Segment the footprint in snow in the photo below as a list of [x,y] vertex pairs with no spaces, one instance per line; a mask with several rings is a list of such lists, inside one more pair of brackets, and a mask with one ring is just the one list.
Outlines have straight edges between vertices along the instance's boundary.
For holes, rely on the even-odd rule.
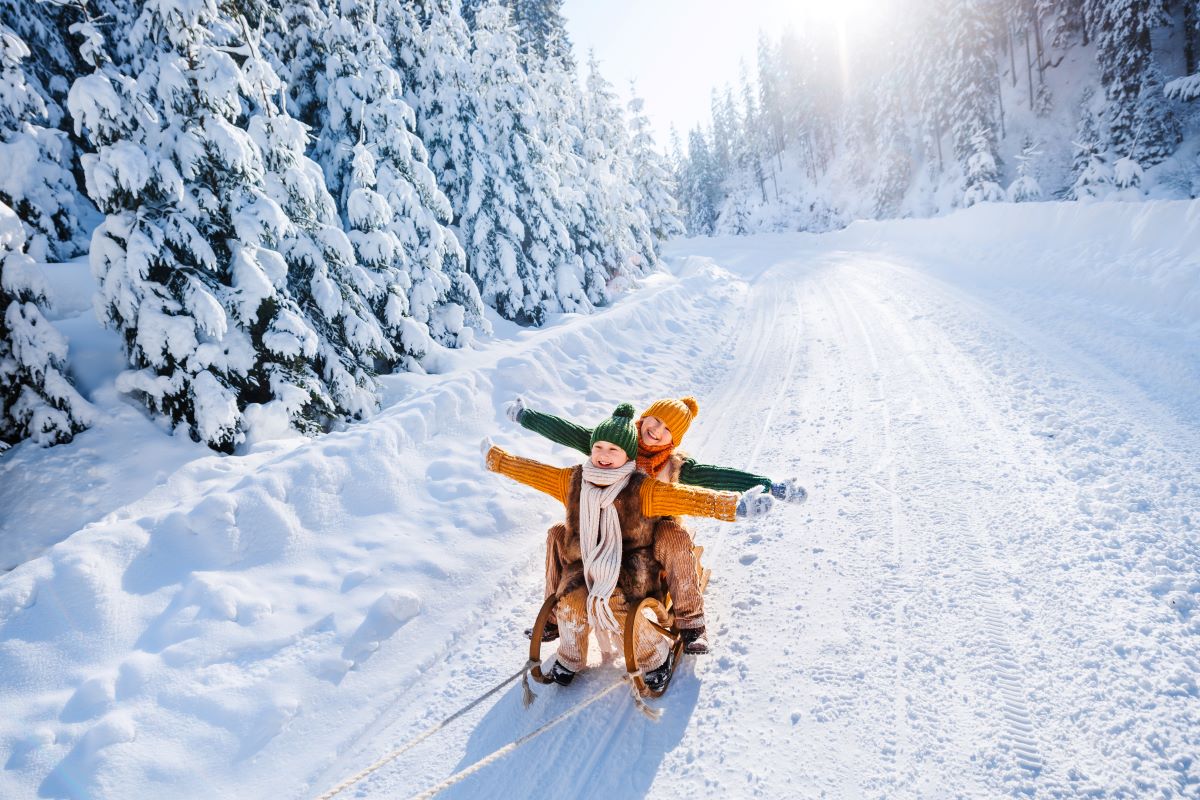
[[379,597],[367,613],[359,627],[351,636],[343,649],[342,658],[357,664],[364,662],[378,649],[381,642],[395,634],[396,631],[420,612],[420,602],[418,596],[406,591],[389,591]]
[[242,740],[236,759],[240,761],[258,752],[282,731],[290,720],[295,717],[299,709],[299,704],[295,699],[287,698],[273,703],[259,712],[254,723]]
[[89,797],[96,786],[89,787],[85,783],[94,773],[100,751],[111,746],[135,741],[137,729],[132,719],[123,713],[112,712],[85,733],[76,743],[69,753],[59,762],[42,783],[38,791],[39,797],[76,797],[85,794]]
[[60,712],[59,720],[63,722],[80,722],[95,718],[108,710],[114,699],[114,681],[110,676],[92,678],[81,684]]

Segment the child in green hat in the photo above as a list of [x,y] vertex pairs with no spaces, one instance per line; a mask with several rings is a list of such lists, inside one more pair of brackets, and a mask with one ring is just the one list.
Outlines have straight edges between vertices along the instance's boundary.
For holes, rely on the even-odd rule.
[[[742,493],[716,491],[653,480],[636,469],[638,431],[633,422],[634,408],[623,402],[610,417],[589,431],[590,457],[582,466],[559,468],[511,455],[485,440],[484,450],[487,468],[551,495],[564,504],[567,512],[559,555],[565,565],[553,589],[562,638],[551,677],[566,686],[586,663],[589,631],[595,630],[603,646],[613,647],[628,610],[648,596],[661,595],[660,567],[653,554],[655,526],[662,517],[672,515],[704,516],[728,521],[758,517],[768,512],[773,499],[759,486]],[[670,673],[666,639],[649,633],[636,642],[638,663],[651,666],[643,677],[651,690],[661,689]]]

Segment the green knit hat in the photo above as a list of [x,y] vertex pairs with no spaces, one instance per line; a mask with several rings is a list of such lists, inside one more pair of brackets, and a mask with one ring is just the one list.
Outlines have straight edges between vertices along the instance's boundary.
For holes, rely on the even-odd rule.
[[590,442],[590,446],[594,446],[599,441],[609,442],[623,449],[631,459],[636,458],[638,434],[636,427],[633,421],[635,411],[632,405],[627,403],[622,403],[614,411],[611,417],[598,424],[593,431]]

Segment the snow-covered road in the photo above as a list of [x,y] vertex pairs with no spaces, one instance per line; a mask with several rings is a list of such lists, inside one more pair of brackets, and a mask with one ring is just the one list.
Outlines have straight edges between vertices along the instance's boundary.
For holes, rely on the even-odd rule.
[[[806,507],[781,507],[764,523],[739,528],[699,522],[695,527],[714,575],[707,597],[716,651],[682,666],[657,725],[643,719],[622,690],[446,792],[445,797],[803,797],[1196,796],[1200,791],[1200,637],[1197,617],[1200,442],[1195,423],[1067,340],[1051,322],[989,295],[934,278],[919,256],[892,257],[878,250],[807,247],[787,238],[681,244],[741,273],[750,284],[727,330],[692,332],[713,346],[693,380],[702,410],[687,443],[701,459],[803,478],[813,497]],[[458,722],[363,783],[366,796],[403,796],[423,790],[542,724],[617,679],[615,667],[601,667],[565,691],[552,686],[525,712],[516,686],[486,711]],[[367,764],[520,665],[520,631],[536,606],[537,562],[532,559],[516,593],[488,598],[509,611],[502,623],[469,640],[450,670],[433,670],[409,691],[415,705],[338,760],[342,771]],[[651,348],[645,363],[654,370],[668,369]]]
[[[0,494],[28,504],[0,516],[0,545],[38,523],[40,540],[20,545],[22,563],[0,580],[0,797],[315,797],[422,733],[518,669],[541,596],[542,532],[563,513],[551,500],[482,470],[477,442],[487,434],[512,451],[565,465],[579,460],[507,421],[503,404],[523,392],[533,406],[589,423],[623,400],[642,406],[659,396],[695,394],[701,406],[685,445],[699,460],[801,479],[811,498],[751,525],[693,521],[713,576],[706,596],[714,653],[683,661],[655,724],[636,711],[624,686],[438,796],[443,797],[739,797],[794,798],[1197,797],[1200,792],[1200,271],[1200,203],[976,208],[945,219],[869,224],[822,236],[784,235],[676,242],[667,273],[593,317],[563,317],[540,331],[505,328],[480,348],[449,355],[444,374],[389,376],[385,408],[373,421],[313,440],[262,441],[232,459],[165,437],[95,379],[107,420],[69,446],[8,454]],[[599,664],[566,689],[545,686],[527,711],[515,683],[343,793],[343,797],[416,797],[619,681],[619,669]],[[125,493],[88,503],[100,485]]]

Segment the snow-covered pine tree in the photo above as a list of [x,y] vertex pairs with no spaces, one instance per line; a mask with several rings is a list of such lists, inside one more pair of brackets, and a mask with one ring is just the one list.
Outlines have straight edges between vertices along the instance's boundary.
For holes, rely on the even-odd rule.
[[[86,133],[97,153],[83,158],[89,195],[107,216],[92,238],[91,263],[99,287],[95,302],[100,319],[121,333],[132,369],[119,376],[116,384],[212,447],[229,452],[245,438],[247,406],[274,403],[301,429],[313,430],[361,412],[363,393],[346,387],[354,404],[342,405],[338,386],[328,386],[316,368],[321,339],[290,294],[288,264],[276,249],[293,231],[293,222],[265,190],[267,161],[258,143],[245,128],[245,108],[263,102],[248,95],[267,79],[260,59],[250,59],[251,71],[245,73],[230,53],[249,56],[243,24],[215,2],[180,3],[165,1],[144,6],[132,30],[136,79],[124,76],[103,60],[94,26],[82,32],[95,71],[74,81],[69,102],[77,133]],[[303,141],[294,132],[287,145],[294,148]]]
[[934,0],[918,7],[901,34],[909,46],[899,49],[898,67],[910,80],[910,101],[918,122],[919,153],[924,164],[924,172],[936,179],[946,170],[947,155],[944,151],[943,141],[947,133],[951,132],[952,81],[954,50],[951,44],[952,22],[948,0]]
[[404,99],[415,112],[416,130],[429,155],[429,164],[439,185],[450,201],[456,217],[464,206],[469,184],[466,172],[468,129],[474,113],[470,55],[471,43],[470,32],[463,18],[446,3],[429,0],[418,7],[410,0],[379,0],[380,23],[405,90]]
[[591,303],[601,305],[608,301],[609,269],[612,256],[612,242],[607,235],[606,194],[593,182],[590,165],[584,155],[588,145],[583,134],[583,97],[573,70],[557,58],[550,57],[542,61],[540,67],[529,71],[530,87],[539,100],[539,115],[545,143],[558,184],[554,199],[568,231],[576,261],[567,263],[567,277],[581,273],[584,292]]
[[391,55],[376,19],[375,0],[342,0],[340,13],[331,16],[325,32],[328,95],[325,128],[320,135],[318,151],[329,185],[360,262],[370,270],[362,288],[387,335],[395,359],[388,366],[416,367],[429,351],[431,338],[444,346],[459,346],[472,338],[468,322],[481,326],[482,306],[475,286],[465,274],[465,256],[454,235],[446,226],[453,212],[427,165],[428,155],[414,131],[417,120],[405,100],[399,74],[390,66]]
[[902,87],[899,83],[900,74],[898,70],[890,74],[883,75],[877,83],[875,91],[875,110],[874,128],[876,133],[878,158],[874,172],[873,213],[876,218],[886,218],[896,216],[912,179],[912,168],[911,145],[901,101]]
[[477,24],[477,15],[479,11],[490,3],[497,1],[495,0],[460,0],[458,11],[456,15],[461,15],[461,19],[465,22],[468,27],[473,30]]
[[1164,92],[1166,97],[1184,101],[1191,101],[1200,96],[1200,72],[1195,72],[1172,80],[1165,85]]
[[[544,165],[560,155],[528,136],[514,121],[520,112],[522,125],[536,125],[537,104],[527,92],[534,91],[516,53],[516,38],[501,7],[489,26],[504,31],[498,42],[490,30],[481,35],[491,49],[481,50],[474,46],[473,35],[451,1],[426,1],[418,9],[405,0],[382,0],[379,13],[407,91],[406,99],[416,114],[416,130],[428,150],[428,165],[448,198],[467,258],[467,270],[476,279],[488,305],[504,305],[503,316],[539,322],[547,311],[584,311],[605,298],[603,278],[589,279],[581,262],[570,252],[571,238],[564,222],[566,200],[554,193],[553,170],[521,176],[530,168],[530,157]],[[527,297],[522,278],[534,285],[533,267],[523,249],[528,244],[548,268],[540,290],[547,294],[557,282],[559,303],[547,303],[548,294]],[[540,241],[526,234],[524,204],[532,204]],[[521,198],[513,178],[532,182],[539,190]],[[482,62],[495,57],[504,68],[493,75]],[[493,151],[487,148],[492,136],[501,136],[503,144]],[[569,136],[569,131],[555,130],[549,136]],[[479,12],[484,4],[476,4],[469,16]],[[472,327],[487,324],[467,318]],[[570,164],[558,164],[568,174]]]
[[575,68],[571,52],[571,46],[562,12],[563,0],[502,0],[510,10],[512,20],[518,32],[521,52],[536,70],[542,61],[554,58],[572,72]]
[[667,158],[669,167],[677,188],[681,185],[682,170],[686,161],[682,148],[682,143],[676,125],[672,122],[669,128],[669,137]]
[[[757,94],[751,83],[745,62],[741,63],[740,84],[744,133],[744,140],[742,150],[746,166],[759,189],[762,204],[766,203],[768,199],[766,189],[767,171],[764,165],[765,139],[764,121],[758,105]],[[677,133],[672,126],[672,153],[678,152],[679,147]],[[676,194],[679,190],[677,178],[674,184]],[[771,174],[773,179],[774,174],[772,169]]]
[[842,116],[839,122],[841,146],[843,150],[841,164],[849,178],[856,201],[861,200],[865,213],[869,213],[870,197],[862,197],[856,189],[868,185],[878,163],[876,150],[877,138],[874,125],[877,108],[876,99],[868,82],[857,82],[847,90],[847,96],[842,104]]
[[997,98],[999,93],[996,68],[991,48],[994,39],[986,0],[964,0],[954,4],[951,19],[951,76],[948,87],[952,97],[951,114],[955,152],[964,176],[963,197],[968,204],[984,200],[1004,198],[997,181],[1000,173],[1000,161],[997,149]]
[[829,170],[838,145],[837,129],[845,122],[845,97],[859,88],[840,71],[845,62],[824,27],[807,25],[799,32],[789,27],[783,31],[775,51],[780,75],[779,98],[783,131],[780,141],[782,147],[792,148],[806,168],[810,179],[815,182]]
[[[684,229],[674,194],[674,181],[666,164],[655,146],[649,120],[644,113],[644,101],[631,86],[631,98],[629,105],[631,141],[630,152],[633,179],[642,197],[642,206],[648,218],[651,233],[657,243],[683,233]],[[743,159],[748,161],[748,156],[743,155]]]
[[1021,153],[1016,156],[1018,177],[1009,185],[1006,195],[1009,202],[1027,202],[1041,199],[1042,191],[1034,173],[1034,165],[1036,160],[1041,154],[1032,138],[1027,134],[1023,140]]
[[1165,22],[1161,0],[1091,0],[1092,21],[1101,81],[1105,92],[1110,145],[1115,152],[1124,154],[1147,166],[1158,163],[1172,151],[1181,138],[1178,122],[1163,100],[1161,75],[1154,61],[1150,31]]
[[[767,150],[764,156],[776,159],[776,167],[782,168],[781,154],[785,143],[785,131],[783,89],[781,85],[778,51],[771,44],[765,33],[760,31],[757,52],[757,65],[759,97],[759,107],[763,121]],[[689,151],[693,143],[689,134]]]
[[589,168],[589,183],[599,194],[596,201],[605,220],[603,237],[607,241],[610,253],[606,265],[610,279],[623,282],[648,272],[656,262],[655,241],[649,229],[649,221],[642,205],[642,197],[634,182],[630,152],[629,136],[622,108],[611,86],[601,73],[598,63],[592,53],[586,83],[584,127],[585,143],[584,156]]
[[0,201],[0,452],[27,437],[44,446],[67,442],[94,422],[94,409],[74,388],[66,376],[67,340],[44,316],[39,306],[45,304],[46,286],[39,268],[26,252],[25,228],[15,212]]
[[1113,165],[1113,182],[1120,189],[1140,188],[1145,174],[1138,162],[1129,157],[1124,157],[1117,160]]
[[541,324],[549,312],[588,310],[592,306],[585,293],[568,231],[557,210],[550,156],[541,140],[536,99],[518,56],[516,39],[503,6],[490,4],[476,10],[470,74],[464,84],[469,98],[459,98],[460,123],[467,138],[462,174],[466,182],[465,196],[458,210],[471,273],[475,277],[484,300],[506,318],[524,324]]
[[66,376],[67,339],[46,319],[41,308],[46,302],[45,280],[35,261],[69,258],[81,249],[80,208],[73,178],[59,163],[71,150],[64,134],[38,124],[47,118],[47,103],[26,79],[23,63],[31,53],[13,29],[0,22],[0,162],[6,166],[0,170],[0,451],[27,437],[45,446],[67,441],[94,422],[94,409],[76,391]]
[[993,153],[993,147],[985,130],[979,130],[973,138],[973,144],[975,151],[967,160],[963,201],[964,206],[968,207],[981,202],[1000,202],[1005,200],[1005,194],[999,183],[1000,175]]
[[1112,188],[1114,181],[1112,168],[1107,162],[1107,158],[1097,142],[1075,142],[1074,162],[1077,167],[1075,181],[1069,192],[1069,198],[1078,200],[1103,198]]
[[26,250],[36,261],[67,260],[86,249],[86,233],[82,230],[81,217],[88,204],[78,194],[73,176],[64,165],[70,162],[74,149],[63,132],[46,126],[49,122],[48,108],[44,99],[27,79],[25,64],[30,55],[29,49],[12,28],[0,23],[0,165],[0,201],[16,213],[26,227]]
[[1055,48],[1066,49],[1077,41],[1084,45],[1089,43],[1087,12],[1090,4],[1089,0],[1036,0],[1034,6],[1040,20],[1044,21],[1050,42]]
[[1101,197],[1111,190],[1113,182],[1112,170],[1101,137],[1097,115],[1092,108],[1094,93],[1090,86],[1084,91],[1079,104],[1079,120],[1076,133],[1072,143],[1073,149],[1072,173],[1075,177],[1072,186],[1066,193],[1068,199],[1087,199]]
[[[340,224],[320,166],[306,156],[307,126],[285,112],[281,81],[261,52],[256,37],[241,18],[244,40],[241,45],[243,82],[248,88],[247,104],[251,109],[247,131],[263,157],[263,186],[266,197],[278,205],[288,220],[271,243],[287,266],[286,299],[279,328],[301,341],[305,364],[293,363],[272,370],[273,391],[294,426],[304,431],[313,429],[311,414],[306,415],[304,395],[288,391],[287,383],[306,388],[308,395],[321,398],[325,414],[360,419],[372,414],[377,405],[376,366],[393,362],[395,354],[368,305],[376,287],[355,260],[353,249]],[[288,340],[274,331],[258,347],[283,358],[294,354],[276,344]]]
[[710,92],[711,125],[710,130],[710,151],[715,166],[723,177],[728,177],[732,167],[732,145],[735,135],[733,128],[733,121],[729,119],[717,89],[713,87]]
[[323,35],[329,25],[327,7],[316,0],[288,0],[278,12],[267,15],[264,39],[273,58],[273,67],[285,85],[288,101],[286,112],[313,130],[320,131],[324,124],[324,115],[328,94],[325,66],[327,54]]
[[1189,75],[1195,75],[1200,67],[1200,0],[1182,0],[1183,20],[1183,35],[1184,66],[1185,72]]
[[69,29],[73,23],[81,21],[80,3],[69,0],[40,0],[0,0],[0,26],[8,28],[29,52],[20,59],[25,81],[40,98],[45,109],[41,119],[49,128],[62,128],[65,117],[65,101],[70,85],[68,77],[79,73],[80,65]]
[[722,198],[718,175],[714,167],[708,144],[702,130],[695,128],[689,133],[689,144],[683,186],[683,200],[687,215],[686,221],[689,233],[693,235],[710,235],[714,232],[720,203]]
[[1161,70],[1157,63],[1152,62],[1144,72],[1138,93],[1135,115],[1137,126],[1132,149],[1127,156],[1146,166],[1152,166],[1168,158],[1182,140],[1181,125],[1166,97]]

